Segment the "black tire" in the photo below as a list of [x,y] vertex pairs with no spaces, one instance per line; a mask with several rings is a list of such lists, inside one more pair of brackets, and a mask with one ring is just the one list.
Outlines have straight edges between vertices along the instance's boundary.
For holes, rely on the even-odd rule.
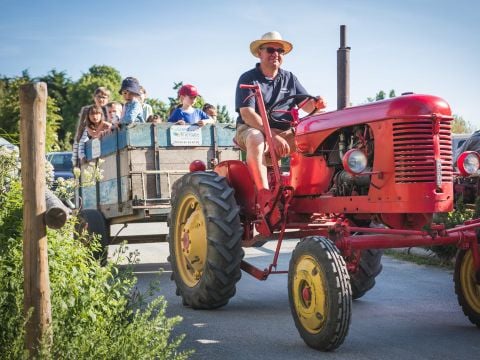
[[361,251],[361,256],[358,268],[355,273],[350,273],[350,278],[353,300],[358,299],[374,287],[376,275],[379,275],[383,268],[381,260],[384,251],[375,249]]
[[480,284],[477,280],[480,275],[475,273],[474,264],[473,262],[472,249],[466,250],[459,250],[456,257],[455,265],[454,278],[455,292],[457,296],[457,299],[464,313],[473,324],[480,328]]
[[351,306],[352,300],[349,275],[344,260],[336,247],[329,239],[318,236],[311,236],[303,239],[297,244],[290,261],[288,277],[288,286],[290,307],[295,324],[300,335],[307,345],[317,350],[328,351],[334,350],[342,344],[348,332],[351,318]]
[[175,282],[177,287],[176,293],[181,296],[184,305],[197,309],[212,309],[226,305],[236,291],[236,284],[241,277],[240,264],[244,254],[241,244],[243,229],[240,222],[239,213],[239,208],[234,197],[234,191],[228,184],[225,178],[213,172],[193,172],[185,175],[175,183],[172,193],[172,209],[169,219],[169,242],[170,254],[169,258],[172,268],[172,278]]
[[94,252],[94,257],[100,260],[106,261],[107,255],[107,247],[110,242],[110,236],[109,225],[107,221],[101,212],[97,210],[93,209],[84,209],[79,212],[78,217],[79,220],[77,230],[78,233],[85,231],[92,235],[99,235],[100,249]]

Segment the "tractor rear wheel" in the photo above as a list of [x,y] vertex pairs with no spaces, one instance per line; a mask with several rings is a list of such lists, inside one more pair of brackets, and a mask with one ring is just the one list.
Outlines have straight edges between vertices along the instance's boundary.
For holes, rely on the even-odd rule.
[[464,313],[474,325],[480,328],[480,274],[476,274],[473,259],[472,249],[467,250],[459,250],[456,257],[454,277],[455,291],[459,303]]
[[369,249],[361,252],[360,260],[358,268],[356,272],[350,274],[351,287],[352,291],[352,297],[354,300],[359,298],[374,287],[376,276],[381,272],[382,268],[381,259],[383,254],[383,250]]
[[107,247],[110,241],[110,236],[109,225],[107,221],[101,212],[97,210],[93,209],[84,209],[79,212],[78,217],[79,220],[76,231],[80,234],[85,231],[91,235],[95,235],[99,236],[100,249],[94,252],[94,257],[104,262],[105,262],[107,258]]
[[311,236],[303,239],[297,244],[290,261],[288,279],[289,298],[290,306],[294,321],[300,335],[307,345],[318,350],[327,351],[333,350],[342,344],[348,332],[351,318],[351,304],[352,300],[349,275],[343,258],[334,244],[327,238],[316,236]]
[[234,197],[234,191],[228,184],[225,178],[213,172],[193,172],[185,175],[175,183],[172,193],[172,211],[170,215],[169,243],[170,253],[169,261],[172,267],[172,278],[175,282],[177,287],[177,294],[182,297],[184,305],[199,309],[211,309],[220,307],[227,304],[229,300],[236,292],[236,284],[241,276],[240,263],[244,255],[241,243],[243,229],[240,222],[239,213],[239,208]]

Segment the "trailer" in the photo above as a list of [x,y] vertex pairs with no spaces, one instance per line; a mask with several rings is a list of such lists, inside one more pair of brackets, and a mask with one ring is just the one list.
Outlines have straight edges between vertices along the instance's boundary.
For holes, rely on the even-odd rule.
[[[155,124],[144,123],[132,125],[113,132],[105,137],[88,141],[85,148],[86,162],[81,165],[80,170],[79,186],[75,200],[82,226],[86,227],[89,232],[99,234],[102,246],[117,243],[124,239],[121,235],[111,237],[109,225],[118,224],[153,222],[165,222],[171,209],[170,201],[172,184],[183,175],[189,172],[189,165],[195,159],[202,160],[210,169],[220,161],[241,159],[241,151],[234,144],[235,124],[217,124],[200,127],[196,125],[176,125],[167,123]],[[143,237],[129,237],[129,242],[143,242]]]

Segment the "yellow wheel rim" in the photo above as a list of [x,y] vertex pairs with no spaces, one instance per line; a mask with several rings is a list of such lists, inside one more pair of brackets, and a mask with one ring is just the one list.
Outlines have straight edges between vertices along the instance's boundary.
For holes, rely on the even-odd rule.
[[327,298],[326,283],[320,267],[317,261],[312,257],[308,255],[303,255],[298,260],[295,269],[292,293],[296,312],[301,323],[304,329],[310,333],[315,334],[320,332],[326,321],[326,315],[328,308],[326,298]]
[[464,256],[462,261],[460,273],[460,280],[465,299],[476,313],[480,314],[480,287],[475,280],[475,270],[471,248]]
[[179,205],[176,218],[175,237],[174,241],[177,269],[184,283],[190,287],[194,287],[199,281],[203,273],[207,258],[207,247],[206,224],[203,208],[197,198],[194,195],[190,194],[183,198]]

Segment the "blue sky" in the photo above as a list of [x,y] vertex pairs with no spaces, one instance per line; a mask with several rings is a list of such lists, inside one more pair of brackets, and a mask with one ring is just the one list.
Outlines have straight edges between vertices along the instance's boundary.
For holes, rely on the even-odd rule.
[[351,48],[351,103],[361,104],[381,90],[394,89],[397,94],[410,91],[441,96],[449,102],[454,113],[462,116],[476,128],[480,129],[480,116],[477,111],[480,94],[480,2],[461,0],[346,1],[298,0],[232,1],[228,0],[138,1],[0,0],[0,75],[18,76],[27,68],[32,76],[44,75],[51,69],[63,70],[76,81],[93,63],[114,66],[124,76],[136,76],[151,96],[166,101],[168,96],[173,96],[172,85],[177,81],[195,84],[207,102],[223,104],[233,113],[235,88],[239,75],[254,66],[255,58],[249,53],[249,43],[268,31],[277,30],[294,45],[293,51],[285,57],[283,68],[293,71],[311,94],[324,96],[329,104],[328,111],[336,107],[336,51],[339,46],[339,25],[347,25],[347,43]]

